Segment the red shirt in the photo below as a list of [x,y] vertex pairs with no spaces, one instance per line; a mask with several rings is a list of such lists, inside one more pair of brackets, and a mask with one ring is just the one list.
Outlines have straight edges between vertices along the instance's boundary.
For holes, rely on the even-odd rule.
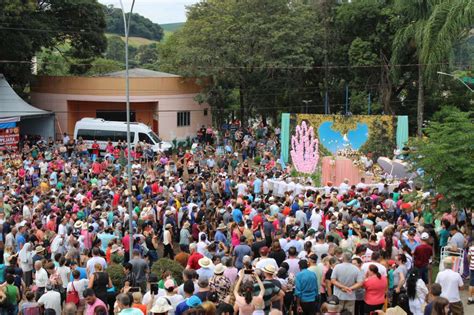
[[259,215],[254,216],[253,220],[252,225],[253,230],[256,230],[260,228],[260,227],[263,223],[263,219],[261,215],[262,214],[257,214]]
[[419,268],[428,266],[429,262],[430,259],[433,253],[433,250],[431,246],[427,244],[423,243],[422,243],[415,248],[414,255],[414,263],[415,267]]
[[124,251],[128,253],[130,249],[130,237],[128,233],[127,235],[122,238],[122,243],[124,250]]
[[93,143],[92,146],[92,152],[93,154],[98,156],[99,154],[99,149],[100,147],[98,143]]
[[388,283],[387,284],[387,279],[384,275],[380,279],[376,276],[371,276],[364,281],[363,286],[366,291],[364,300],[366,304],[371,305],[377,305],[385,303],[385,295]]
[[191,269],[197,270],[201,268],[198,262],[204,256],[197,252],[194,252],[194,253],[190,255],[188,261],[188,265],[189,265]]
[[96,162],[95,161],[92,165],[92,170],[95,175],[99,175],[102,171],[102,168],[100,163]]

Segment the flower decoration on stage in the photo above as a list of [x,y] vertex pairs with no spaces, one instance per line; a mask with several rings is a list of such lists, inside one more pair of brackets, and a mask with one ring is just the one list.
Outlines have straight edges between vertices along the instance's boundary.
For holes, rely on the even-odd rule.
[[313,127],[309,127],[304,120],[301,124],[296,126],[295,135],[292,136],[291,143],[291,150],[290,152],[293,164],[298,172],[309,174],[315,172],[319,160],[318,145],[318,140],[315,136],[314,132]]

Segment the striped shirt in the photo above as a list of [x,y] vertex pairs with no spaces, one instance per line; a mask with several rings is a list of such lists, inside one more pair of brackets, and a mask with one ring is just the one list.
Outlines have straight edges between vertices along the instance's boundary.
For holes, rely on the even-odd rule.
[[468,253],[470,258],[470,262],[469,269],[474,271],[474,246],[470,246],[472,247],[469,247],[469,253]]

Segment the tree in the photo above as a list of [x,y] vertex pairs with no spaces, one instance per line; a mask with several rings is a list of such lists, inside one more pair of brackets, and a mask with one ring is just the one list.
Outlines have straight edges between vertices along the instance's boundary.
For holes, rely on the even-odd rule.
[[121,38],[120,36],[112,36],[107,38],[107,49],[105,55],[106,58],[120,62],[124,62],[125,58],[125,43]]
[[[417,134],[421,138],[424,120],[425,100],[425,93],[426,85],[431,85],[438,70],[447,67],[450,56],[453,51],[454,44],[465,38],[474,23],[474,3],[470,0],[395,0],[396,4],[401,15],[401,19],[405,20],[404,26],[399,29],[393,42],[393,48],[392,63],[397,65],[403,63],[410,55],[416,61],[418,73],[417,84],[418,89],[417,102]],[[404,71],[398,66],[394,68],[395,77],[399,78]]]
[[415,140],[412,144],[415,149],[412,159],[415,168],[420,168],[424,171],[423,181],[427,188],[433,188],[435,192],[444,195],[447,201],[454,203],[460,206],[471,206],[474,202],[474,182],[471,180],[474,175],[474,167],[472,163],[472,158],[474,155],[474,133],[473,112],[461,112],[458,108],[446,107],[433,117],[435,120],[430,123],[426,129],[427,138]]
[[113,60],[102,58],[98,58],[92,62],[92,66],[91,67],[86,74],[87,75],[92,76],[104,74],[112,72],[120,71],[125,69],[125,66],[123,61],[121,62]]
[[12,63],[0,63],[0,73],[4,73],[13,85],[22,89],[29,80],[31,73],[31,59],[43,48],[50,49],[67,42],[71,45],[66,57],[77,59],[76,64],[69,64],[69,72],[84,73],[88,67],[87,63],[94,57],[104,53],[106,46],[106,40],[104,35],[105,21],[102,6],[95,0],[45,0],[41,1],[29,0],[11,0],[0,2],[0,60],[8,60]]
[[[287,0],[264,0],[224,1],[210,0],[198,3],[188,8],[188,18],[186,24],[166,41],[161,51],[160,62],[164,70],[176,72],[189,77],[208,77],[206,93],[224,91],[223,97],[213,97],[208,100],[221,100],[231,96],[233,89],[237,89],[242,124],[246,123],[248,113],[266,115],[277,112],[277,103],[288,101],[291,97],[303,99],[304,95],[298,90],[305,84],[303,78],[306,71],[310,70],[313,61],[312,51],[317,29],[313,12],[307,5]],[[224,110],[225,104],[210,104]],[[297,101],[299,109],[301,103]]]
[[152,64],[156,63],[158,60],[158,48],[156,43],[152,43],[154,44],[147,45],[143,45],[139,46],[136,52],[135,59],[136,61],[139,65]]
[[[164,34],[161,26],[142,16],[136,13],[132,13],[130,25],[130,31],[129,36],[141,37],[146,38],[152,40],[160,41],[163,37]],[[107,7],[103,6],[104,13],[106,11],[106,16],[107,32],[123,36],[124,34],[123,16],[121,8],[115,8],[112,6]],[[129,13],[126,13],[127,21],[128,19]]]

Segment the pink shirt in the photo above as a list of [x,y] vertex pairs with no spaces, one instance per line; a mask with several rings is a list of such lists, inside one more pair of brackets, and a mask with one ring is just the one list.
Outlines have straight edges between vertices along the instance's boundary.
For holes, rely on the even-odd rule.
[[96,298],[96,302],[95,300],[94,304],[90,305],[86,303],[86,315],[94,315],[95,308],[98,306],[104,306],[107,310],[105,303],[98,298]]
[[371,276],[364,281],[363,286],[366,290],[365,297],[364,301],[369,305],[377,305],[385,303],[385,294],[387,290],[387,279],[384,275],[380,279],[376,276]]

